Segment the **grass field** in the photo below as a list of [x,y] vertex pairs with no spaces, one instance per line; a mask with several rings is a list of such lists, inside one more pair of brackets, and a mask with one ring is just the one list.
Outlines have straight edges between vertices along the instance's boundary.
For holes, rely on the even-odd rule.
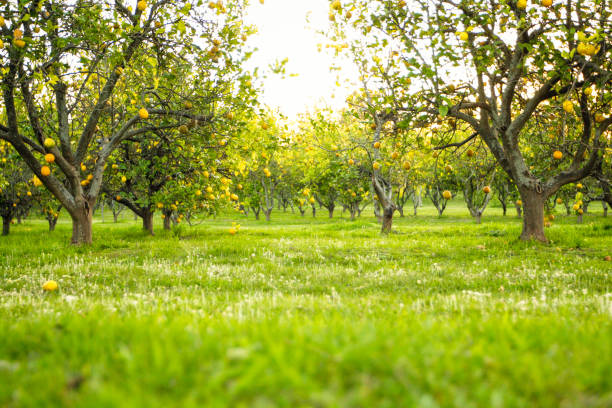
[[[358,221],[297,216],[275,212],[271,223],[231,215],[169,232],[162,231],[160,219],[156,220],[157,236],[145,236],[138,222],[126,219],[117,224],[95,221],[93,247],[69,247],[70,224],[63,220],[54,233],[48,233],[44,221],[29,220],[15,227],[9,237],[0,237],[0,407],[54,406],[95,407],[139,406],[148,407],[558,407],[612,407],[612,263],[603,259],[612,253],[612,217],[589,216],[578,226],[574,217],[559,217],[547,232],[551,245],[518,242],[521,221],[513,216],[501,217],[498,209],[488,209],[481,225],[475,225],[458,202],[443,218],[434,217],[432,208],[425,208],[418,217],[396,218],[394,235],[382,236],[371,212]],[[48,278],[59,281],[59,291],[45,294],[40,287]],[[232,220],[243,225],[237,236],[227,234]]]

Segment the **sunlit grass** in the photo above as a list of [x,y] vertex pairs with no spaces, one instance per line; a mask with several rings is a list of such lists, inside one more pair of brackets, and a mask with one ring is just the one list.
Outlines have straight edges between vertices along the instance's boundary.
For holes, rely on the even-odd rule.
[[[612,220],[593,214],[578,226],[575,217],[558,217],[547,233],[553,242],[547,245],[519,242],[520,222],[513,214],[502,218],[499,208],[488,209],[481,225],[474,224],[457,202],[439,219],[431,208],[421,209],[419,217],[396,218],[393,235],[381,236],[370,211],[355,222],[321,213],[318,219],[274,212],[271,224],[229,213],[193,228],[186,226],[172,232],[162,231],[159,218],[155,237],[148,237],[129,216],[117,224],[96,218],[92,248],[69,247],[70,224],[63,219],[55,233],[47,233],[43,221],[26,221],[0,242],[0,406],[99,406],[392,407],[405,406],[510,407],[612,407],[612,263],[603,259],[612,252]],[[40,286],[48,279],[56,279],[61,287],[57,293],[44,294]],[[243,224],[237,236],[227,233],[233,220]]]

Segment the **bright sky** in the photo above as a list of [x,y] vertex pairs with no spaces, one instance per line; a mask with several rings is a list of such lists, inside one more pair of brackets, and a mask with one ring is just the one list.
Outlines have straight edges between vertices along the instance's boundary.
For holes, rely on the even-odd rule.
[[[257,0],[252,0],[246,18],[248,24],[257,26],[258,33],[249,38],[249,43],[258,49],[251,59],[249,66],[268,71],[268,65],[288,57],[285,80],[273,73],[264,80],[262,102],[274,109],[277,108],[290,119],[314,106],[337,108],[343,106],[348,92],[345,88],[335,86],[337,72],[330,72],[329,67],[334,63],[334,59],[329,53],[317,51],[317,44],[326,42],[321,36],[317,35],[316,30],[323,30],[328,27],[329,0],[265,0],[264,6]],[[297,74],[297,77],[290,77],[289,74]],[[347,75],[343,68],[342,76]]]

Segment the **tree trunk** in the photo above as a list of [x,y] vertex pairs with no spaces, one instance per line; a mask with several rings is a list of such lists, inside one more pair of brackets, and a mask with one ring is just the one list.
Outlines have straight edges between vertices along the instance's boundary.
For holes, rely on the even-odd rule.
[[11,217],[2,217],[3,221],[3,225],[2,234],[4,236],[9,235],[10,229]]
[[58,218],[51,218],[53,219],[48,219],[49,231],[52,232],[54,231],[57,223]]
[[22,223],[22,219],[21,215],[17,215],[17,224],[21,224]]
[[515,203],[515,207],[517,212],[517,217],[522,217],[522,207],[520,205],[516,204]]
[[588,213],[588,208],[590,203],[588,202],[583,202],[583,211],[585,214]]
[[316,208],[313,204],[312,206],[312,213],[313,217],[316,217]]
[[264,210],[265,217],[268,222],[271,220],[271,215],[272,209],[267,209],[269,210]]
[[349,208],[350,214],[350,220],[353,221],[356,219],[356,216],[359,211],[359,205],[358,203],[354,203],[356,204],[352,204]]
[[545,196],[542,194],[527,188],[519,189],[523,205],[523,210],[524,214],[523,219],[523,229],[520,238],[523,240],[537,240],[543,242],[548,242],[544,232],[544,208]]
[[399,207],[398,205],[398,208],[397,208],[400,215],[400,217],[402,217],[403,219],[404,215],[403,206]]
[[92,210],[91,203],[83,199],[83,204],[79,205],[71,216],[72,220],[73,231],[71,241],[72,245],[88,245],[92,243]]
[[582,224],[583,222],[583,214],[578,214],[577,218],[577,222],[578,224]]
[[394,208],[392,207],[388,207],[383,209],[382,222],[381,233],[385,234],[389,234],[390,233],[392,228],[393,216]]
[[331,205],[328,209],[329,218],[333,218],[333,215],[335,207],[334,205]]
[[477,214],[475,215],[474,216],[474,217],[476,224],[481,224],[481,220],[482,214]]
[[142,216],[143,222],[143,229],[149,232],[151,234],[149,235],[154,235],[153,226],[153,220],[154,212],[151,211],[147,209],[146,208],[143,212],[143,218]]
[[119,222],[118,221],[118,218],[119,214],[117,213],[113,213],[114,224],[115,223]]
[[172,212],[168,211],[164,211],[163,214],[164,216],[163,221],[164,219],[163,226],[164,230],[170,230],[171,228],[171,218]]
[[507,206],[504,201],[503,203],[502,201],[502,205],[503,215],[505,217],[507,213]]
[[603,201],[602,200],[603,210],[603,217],[607,217],[608,207],[607,203]]

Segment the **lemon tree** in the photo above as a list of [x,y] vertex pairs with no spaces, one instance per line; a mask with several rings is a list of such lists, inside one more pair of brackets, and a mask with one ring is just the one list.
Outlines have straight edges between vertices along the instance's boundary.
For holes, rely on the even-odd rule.
[[[611,21],[609,7],[599,0],[578,3],[513,1],[491,4],[485,1],[473,0],[456,3],[445,1],[380,1],[350,0],[331,10],[334,36],[341,39],[341,32],[358,33],[358,40],[343,49],[351,51],[357,48],[369,50],[363,59],[367,65],[367,76],[377,78],[379,86],[389,91],[401,89],[413,96],[411,105],[402,102],[407,98],[399,92],[391,93],[394,103],[402,109],[416,113],[410,127],[430,126],[437,121],[452,121],[470,135],[463,141],[482,140],[500,166],[517,184],[524,210],[522,240],[545,240],[543,217],[545,200],[564,184],[575,182],[589,175],[601,160],[609,140],[612,67],[608,42]],[[548,128],[548,123],[559,124],[559,119],[574,131],[554,131],[554,144],[546,154],[560,165],[544,177],[530,169],[522,147],[529,146],[534,121]]]
[[[164,64],[173,64],[177,58],[192,64],[195,74],[185,78],[204,78],[193,89],[201,89],[215,78],[215,73],[230,70],[239,82],[236,72],[246,52],[243,46],[250,29],[242,23],[242,0],[228,1],[211,8],[194,8],[190,2],[157,0],[132,2],[101,0],[90,4],[40,0],[29,2],[11,2],[2,7],[3,37],[12,39],[0,52],[0,72],[3,89],[3,113],[0,124],[0,138],[11,143],[30,168],[70,214],[73,224],[72,244],[91,243],[92,213],[102,186],[104,167],[110,155],[123,140],[148,132],[163,120],[172,121],[171,126],[183,126],[194,120],[203,125],[211,120],[211,111],[190,109],[182,103],[173,103],[178,99],[190,100],[187,88],[171,100],[157,99],[151,96],[149,105],[141,92],[137,103],[121,112],[110,113],[114,99],[133,98],[128,89],[141,89],[145,82],[154,91],[163,80]],[[42,158],[49,153],[55,157],[53,166],[42,165]],[[142,72],[158,71],[152,82]]]
[[27,215],[33,204],[32,193],[33,186],[31,182],[31,173],[20,159],[16,151],[6,142],[0,140],[0,215],[3,224],[2,235],[8,235],[10,231],[10,225],[17,218],[23,218]]

